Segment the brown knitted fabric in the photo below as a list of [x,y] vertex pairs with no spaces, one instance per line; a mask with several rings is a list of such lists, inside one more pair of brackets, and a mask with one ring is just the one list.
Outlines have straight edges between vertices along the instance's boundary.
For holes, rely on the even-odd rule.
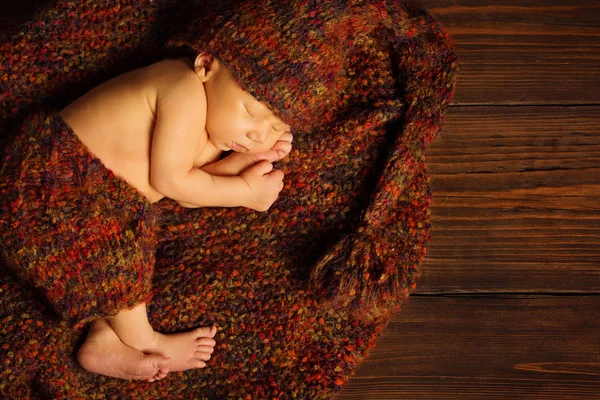
[[[365,356],[388,321],[389,312],[399,305],[415,282],[428,238],[430,194],[424,152],[426,145],[440,132],[444,112],[452,97],[457,66],[449,38],[437,21],[426,13],[393,1],[352,2],[264,2],[263,12],[252,11],[257,3],[248,1],[206,20],[203,26],[223,42],[210,49],[225,60],[233,71],[248,90],[290,121],[295,131],[293,152],[276,166],[285,172],[285,187],[279,199],[267,213],[219,208],[188,210],[167,199],[158,203],[157,249],[149,316],[153,328],[167,334],[203,325],[218,324],[217,346],[207,368],[172,374],[158,382],[123,381],[91,374],[79,367],[74,356],[86,330],[72,328],[59,304],[54,304],[0,259],[0,398],[60,398],[221,399],[230,398],[315,399],[328,398],[345,384]],[[59,108],[109,77],[163,58],[168,38],[177,48],[195,29],[178,32],[205,13],[207,0],[120,0],[59,0],[9,36],[0,39],[0,140],[15,136],[20,131],[7,129],[41,107]],[[114,292],[119,301],[127,301],[140,292]],[[98,286],[90,279],[87,294],[98,297]],[[13,212],[10,205],[0,207],[0,219]],[[246,32],[255,44],[244,42],[240,29]],[[288,58],[273,50],[279,47],[288,53]]]
[[[338,136],[357,138],[363,135],[378,137],[386,130],[389,138],[385,155],[380,155],[381,168],[369,177],[373,182],[372,195],[365,197],[364,212],[313,268],[311,282],[327,305],[353,308],[361,318],[374,318],[390,310],[408,295],[408,289],[415,286],[418,265],[424,254],[427,238],[423,223],[419,226],[410,226],[411,211],[407,211],[402,193],[406,186],[424,167],[424,147],[440,132],[443,114],[453,94],[453,73],[456,68],[456,57],[441,26],[427,14],[411,12],[394,0],[367,1],[355,0],[347,1],[261,0],[242,2],[225,14],[208,16],[192,22],[182,35],[170,41],[171,48],[192,48],[192,54],[204,51],[212,52],[233,71],[242,86],[257,98],[267,103],[285,121],[291,124],[293,133],[307,137]],[[419,213],[426,213],[427,203]]]
[[94,318],[116,315],[120,310],[132,308],[137,304],[150,301],[156,245],[154,235],[155,217],[152,206],[142,194],[104,167],[100,160],[92,155],[58,114],[51,112],[41,112],[32,115],[24,122],[17,136],[11,139],[0,159],[0,210],[0,235],[2,242],[0,253],[7,267],[21,279],[39,290],[62,318],[74,325],[73,329],[79,329]]

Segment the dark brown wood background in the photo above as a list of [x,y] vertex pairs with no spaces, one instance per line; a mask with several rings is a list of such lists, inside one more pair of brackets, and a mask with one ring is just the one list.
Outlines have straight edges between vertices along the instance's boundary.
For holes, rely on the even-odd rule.
[[439,19],[453,37],[461,63],[455,98],[446,118],[443,133],[428,150],[434,200],[432,211],[432,238],[418,289],[379,340],[377,346],[338,399],[364,399],[491,400],[500,399],[581,400],[600,399],[600,1],[585,0],[518,1],[514,0],[421,0],[421,5]]
[[[499,399],[582,400],[600,399],[600,3],[596,0],[420,0],[420,4],[441,21],[454,38],[461,65],[454,101],[447,115],[444,130],[428,151],[434,198],[432,213],[432,238],[419,287],[402,312],[395,316],[369,357],[342,392],[338,399],[361,399],[494,400]],[[25,19],[42,1],[1,2],[0,24],[3,28]]]

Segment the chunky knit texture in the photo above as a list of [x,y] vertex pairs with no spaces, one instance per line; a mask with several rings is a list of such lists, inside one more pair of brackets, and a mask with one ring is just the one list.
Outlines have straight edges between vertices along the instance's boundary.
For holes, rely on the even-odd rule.
[[[241,85],[257,98],[267,103],[285,121],[291,124],[293,132],[308,140],[335,140],[343,137],[357,145],[366,138],[383,140],[387,132],[386,143],[380,143],[381,154],[364,154],[371,143],[361,143],[361,162],[368,162],[369,157],[378,158],[378,165],[371,164],[365,179],[373,184],[363,195],[360,207],[365,210],[353,214],[354,221],[333,238],[339,241],[325,252],[312,271],[311,284],[328,306],[353,310],[361,318],[372,319],[386,313],[406,297],[409,289],[415,286],[419,263],[426,248],[420,245],[423,225],[411,227],[402,193],[414,174],[423,169],[425,146],[435,137],[441,126],[442,114],[452,90],[450,77],[455,67],[452,63],[454,57],[441,27],[425,14],[413,16],[396,1],[385,0],[373,1],[353,0],[345,1],[259,0],[242,2],[225,13],[200,18],[190,24],[183,34],[168,43],[173,48],[192,48],[191,54],[207,51],[213,53],[233,71]],[[345,152],[324,144],[323,148],[334,153],[340,166],[335,172],[338,177],[350,160]],[[342,187],[345,176],[334,183],[334,193],[346,192]],[[353,169],[365,168],[355,161]]]
[[135,189],[106,169],[98,158],[92,155],[58,114],[41,112],[33,115],[25,121],[17,136],[12,138],[0,160],[0,230],[2,259],[16,276],[40,290],[56,312],[77,329],[86,323],[101,316],[116,315],[120,310],[131,308],[137,304],[150,301],[156,244],[154,238],[155,219],[152,205]]
[[[128,382],[87,373],[77,365],[74,355],[85,334],[85,327],[72,327],[71,308],[54,304],[6,265],[8,260],[0,260],[0,398],[327,398],[340,389],[374,345],[377,335],[414,286],[428,238],[430,193],[424,154],[425,146],[440,132],[444,112],[452,98],[457,67],[450,40],[438,22],[426,13],[389,1],[361,2],[267,2],[259,13],[241,2],[238,7],[202,22],[219,40],[207,45],[233,69],[244,87],[292,123],[295,131],[293,152],[277,166],[285,172],[286,185],[275,205],[265,214],[242,209],[184,209],[168,199],[157,204],[157,249],[149,316],[154,329],[167,333],[210,324],[219,325],[215,355],[205,369],[172,374],[158,382]],[[43,106],[60,107],[110,77],[167,56],[166,40],[172,50],[186,46],[199,49],[201,37],[194,27],[196,16],[206,14],[206,1],[195,3],[179,0],[130,1],[86,0],[59,2],[35,16],[30,23],[0,40],[0,129],[6,143],[21,132],[15,128],[26,115]],[[244,51],[250,44],[238,39],[244,30],[251,39],[253,51]],[[3,215],[21,212],[15,204],[0,210]],[[302,60],[309,48],[316,56]],[[136,295],[122,294],[125,303]]]

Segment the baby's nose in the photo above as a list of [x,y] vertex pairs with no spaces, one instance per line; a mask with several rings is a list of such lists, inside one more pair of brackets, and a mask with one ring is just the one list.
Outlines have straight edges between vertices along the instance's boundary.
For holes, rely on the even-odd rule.
[[269,133],[268,129],[264,128],[265,129],[261,128],[262,129],[257,129],[253,130],[248,133],[248,136],[252,141],[263,144],[268,139]]

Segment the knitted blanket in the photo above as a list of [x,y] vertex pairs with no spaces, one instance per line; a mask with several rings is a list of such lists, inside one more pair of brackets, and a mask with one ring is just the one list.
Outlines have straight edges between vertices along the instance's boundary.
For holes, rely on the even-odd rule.
[[4,211],[0,217],[1,257],[5,266],[21,280],[35,286],[61,318],[78,329],[96,318],[116,314],[123,309],[129,309],[142,302],[150,302],[155,253],[155,207],[141,193],[110,171],[79,140],[73,131],[56,112],[42,111],[31,115],[0,153],[0,209]]
[[[302,398],[311,399],[328,398],[340,390],[368,354],[385,325],[414,288],[429,237],[429,208],[431,196],[424,152],[428,143],[441,131],[443,116],[453,95],[457,62],[450,39],[440,24],[430,14],[396,1],[270,2],[259,13],[234,3],[173,0],[124,0],[117,3],[106,0],[58,1],[0,40],[0,139],[4,146],[16,136],[22,120],[42,107],[59,109],[93,87],[115,75],[154,62],[185,47],[196,51],[205,47],[218,53],[249,91],[295,123],[294,149],[278,166],[285,174],[285,188],[271,210],[262,214],[244,209],[184,209],[168,199],[157,204],[156,252],[149,318],[155,330],[168,333],[214,324],[218,326],[216,351],[205,369],[173,373],[158,382],[125,381],[89,373],[76,364],[75,353],[85,337],[87,325],[75,325],[41,293],[0,260],[0,398],[141,398],[145,399]],[[208,15],[202,26],[225,42],[207,44],[193,20]],[[273,73],[258,77],[248,72],[256,64]],[[15,211],[7,207],[0,210],[0,220]],[[298,81],[285,69],[298,71]],[[284,47],[281,58],[272,54]],[[285,64],[284,52],[294,64]],[[320,77],[309,85],[304,79]],[[93,282],[84,290],[96,291]]]

